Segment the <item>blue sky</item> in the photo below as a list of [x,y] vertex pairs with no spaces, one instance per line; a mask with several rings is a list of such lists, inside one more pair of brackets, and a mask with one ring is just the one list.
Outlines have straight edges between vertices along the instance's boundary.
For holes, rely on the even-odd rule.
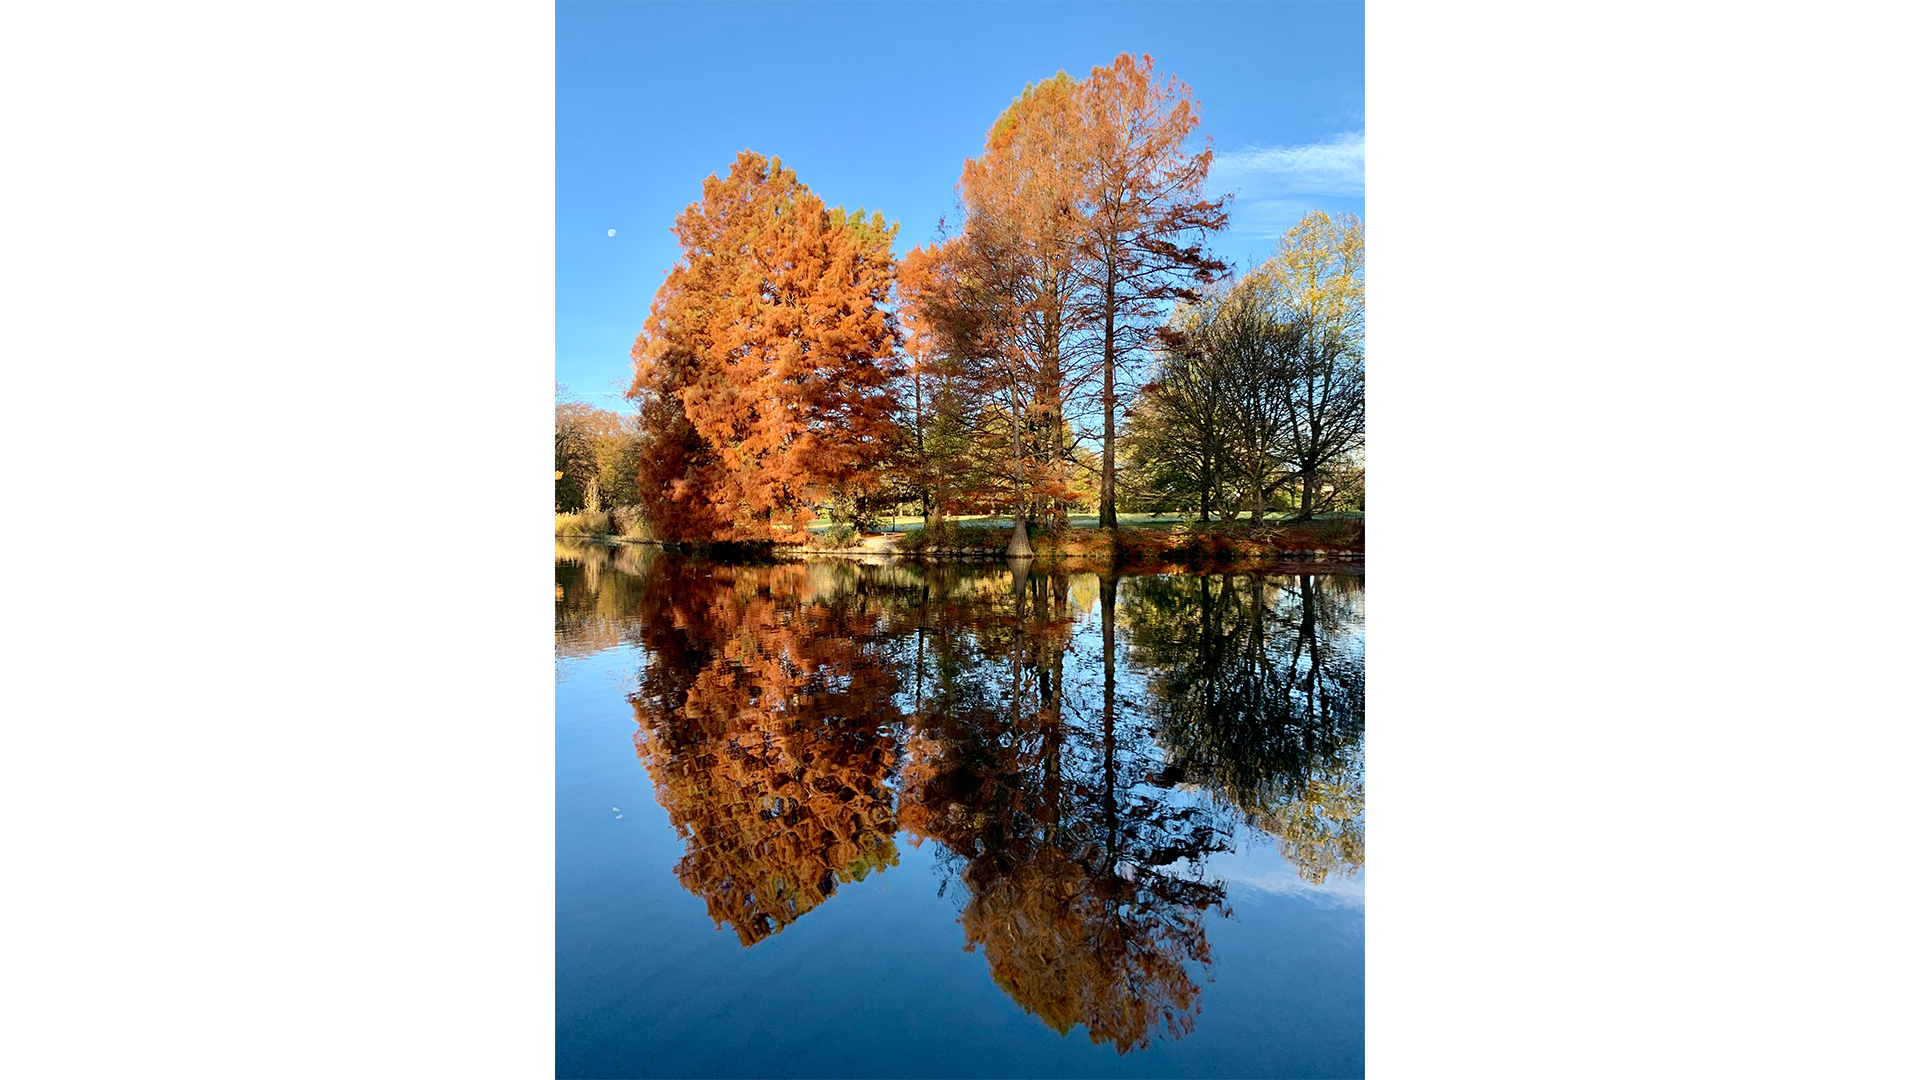
[[989,126],[1025,85],[1063,70],[1079,78],[1123,52],[1145,52],[1192,88],[1217,155],[1213,187],[1237,193],[1232,227],[1213,244],[1221,256],[1242,267],[1269,254],[1277,235],[1309,208],[1364,213],[1363,5],[1356,3],[751,4],[567,3],[556,10],[556,380],[587,401],[624,411],[630,348],[665,272],[679,255],[669,228],[711,172],[723,173],[742,148],[779,156],[828,204],[879,210],[901,225],[896,255],[933,236],[943,215],[956,219],[953,190],[964,158],[979,153]]

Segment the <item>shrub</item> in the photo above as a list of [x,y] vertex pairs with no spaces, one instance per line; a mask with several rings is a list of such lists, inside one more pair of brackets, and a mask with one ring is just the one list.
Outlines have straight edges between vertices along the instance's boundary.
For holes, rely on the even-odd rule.
[[1009,542],[1012,534],[1011,528],[973,525],[945,525],[937,537],[928,539],[923,545],[947,550],[985,549],[998,551],[1005,548]]
[[842,524],[831,527],[815,536],[814,541],[816,546],[832,549],[845,549],[859,546],[861,540],[859,530],[850,524]]
[[629,505],[612,508],[610,512],[611,525],[613,534],[624,539],[651,541],[653,537],[642,507]]
[[607,512],[593,512],[582,511],[571,513],[555,513],[555,535],[599,536],[608,534],[610,527],[610,518]]

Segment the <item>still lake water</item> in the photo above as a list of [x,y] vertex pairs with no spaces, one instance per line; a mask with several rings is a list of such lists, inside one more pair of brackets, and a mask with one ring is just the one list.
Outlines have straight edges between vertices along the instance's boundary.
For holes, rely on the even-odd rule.
[[1357,576],[1264,574],[1121,576],[1016,572],[1005,565],[805,563],[734,567],[647,548],[556,545],[557,1073],[567,1077],[1349,1077],[1364,1073],[1364,583]]

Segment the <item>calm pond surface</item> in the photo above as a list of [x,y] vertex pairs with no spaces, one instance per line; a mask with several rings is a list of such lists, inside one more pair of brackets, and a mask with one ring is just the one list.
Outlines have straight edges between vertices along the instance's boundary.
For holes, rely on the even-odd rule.
[[736,567],[645,548],[556,545],[557,1067],[559,1077],[1018,1077],[1113,1076],[1346,1077],[1364,1073],[1364,582],[1359,576],[1266,574],[1111,576],[1016,571],[1005,565],[804,563]]

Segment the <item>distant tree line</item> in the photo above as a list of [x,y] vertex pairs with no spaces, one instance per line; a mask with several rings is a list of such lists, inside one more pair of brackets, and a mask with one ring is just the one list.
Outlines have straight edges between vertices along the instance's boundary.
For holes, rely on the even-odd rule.
[[828,207],[777,159],[744,151],[673,224],[683,255],[668,273],[632,351],[634,419],[563,403],[556,411],[556,508],[640,505],[659,539],[777,542],[796,538],[822,509],[860,525],[900,502],[918,503],[930,529],[953,513],[1007,513],[1016,523],[1009,554],[1029,554],[1028,527],[1064,524],[1072,511],[1097,509],[1102,526],[1116,528],[1122,507],[1196,512],[1205,520],[1283,511],[1297,517],[1364,504],[1364,240],[1359,220],[1312,212],[1286,235],[1273,258],[1236,281],[1205,243],[1228,223],[1227,201],[1204,196],[1212,149],[1189,146],[1200,119],[1189,87],[1154,71],[1152,57],[1123,55],[1079,81],[1063,73],[1026,89],[993,124],[982,152],[961,167],[958,225],[895,261],[896,226],[877,214]]
[[555,507],[557,511],[598,513],[610,507],[638,505],[642,500],[640,484],[641,461],[646,449],[636,418],[592,406],[571,397],[565,386],[557,387],[555,411]]

